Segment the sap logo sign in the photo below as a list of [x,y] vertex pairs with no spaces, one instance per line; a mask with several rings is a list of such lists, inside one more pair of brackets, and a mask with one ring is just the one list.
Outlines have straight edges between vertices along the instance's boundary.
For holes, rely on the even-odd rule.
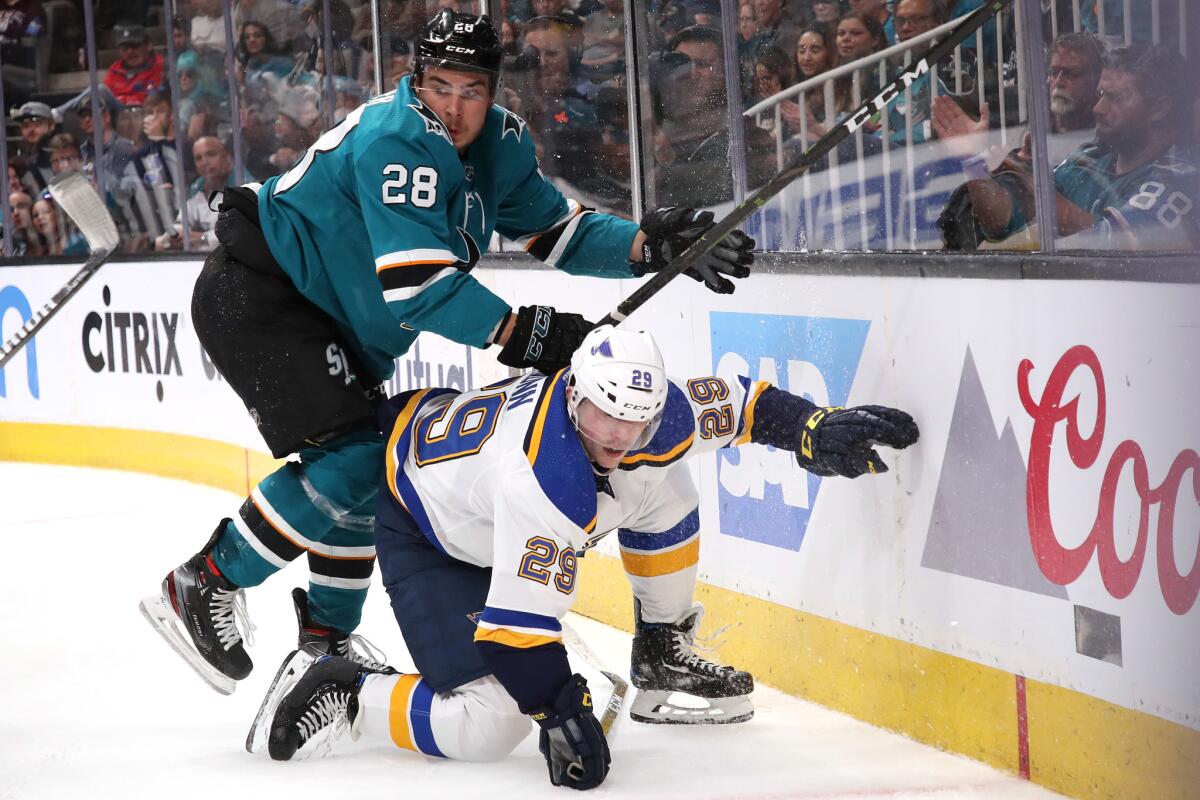
[[[12,334],[33,317],[30,304],[23,292],[15,286],[10,285],[0,289],[0,341],[7,341],[10,335],[4,335],[5,327],[3,323],[9,310],[15,310],[19,316],[18,324],[9,330]],[[40,395],[36,349],[36,339],[30,339],[24,346],[22,351],[13,357],[8,366],[13,367],[12,374],[17,374],[15,365],[24,359],[26,381],[30,395],[35,399],[39,399]],[[8,367],[0,368],[0,398],[8,397],[6,382]]]
[[[710,319],[714,372],[723,376],[744,375],[755,381],[764,380],[823,406],[847,404],[870,325],[869,320],[858,320],[711,312]],[[725,449],[717,453],[719,527],[721,533],[798,552],[823,479],[801,469],[790,452],[759,446]]]

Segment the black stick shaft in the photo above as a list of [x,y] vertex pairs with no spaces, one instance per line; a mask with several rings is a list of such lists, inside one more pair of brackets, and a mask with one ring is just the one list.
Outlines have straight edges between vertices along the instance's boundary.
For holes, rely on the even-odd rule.
[[962,20],[945,39],[937,43],[927,54],[840,123],[831,129],[792,163],[720,220],[674,261],[656,274],[601,320],[599,324],[618,324],[646,302],[677,276],[685,271],[755,212],[880,111],[925,73],[931,72],[934,66],[952,53],[952,51],[1012,0],[992,0]]
[[101,252],[92,255],[78,272],[37,312],[0,348],[0,368],[4,367],[24,346],[107,260],[111,252]]

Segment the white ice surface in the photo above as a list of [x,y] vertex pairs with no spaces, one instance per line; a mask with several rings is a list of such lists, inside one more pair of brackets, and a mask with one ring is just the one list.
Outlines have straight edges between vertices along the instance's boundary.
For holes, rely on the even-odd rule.
[[[242,743],[267,684],[296,639],[289,590],[308,581],[303,561],[248,593],[249,610],[258,628],[251,654],[259,666],[230,698],[209,690],[143,619],[136,608],[140,597],[157,592],[163,575],[202,546],[219,518],[235,512],[241,498],[183,482],[121,472],[0,462],[0,625],[8,652],[0,655],[0,800],[164,800],[258,800],[306,798],[568,798],[578,796],[550,786],[532,734],[502,763],[476,764],[442,761],[387,747],[367,748],[346,739],[327,758],[280,763],[244,752]],[[590,798],[844,799],[1050,798],[1058,795],[961,757],[949,755],[764,687],[755,692],[756,717],[748,724],[691,728],[619,722],[612,740],[613,768],[606,782]],[[397,668],[412,670],[384,593],[377,584],[371,591],[360,631],[383,649]],[[596,651],[620,674],[628,671],[629,635],[577,616],[572,621]],[[608,685],[573,659],[602,697]]]

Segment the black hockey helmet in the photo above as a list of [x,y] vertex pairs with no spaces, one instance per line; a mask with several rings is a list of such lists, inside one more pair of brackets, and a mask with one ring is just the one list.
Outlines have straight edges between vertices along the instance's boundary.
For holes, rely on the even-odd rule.
[[499,80],[502,57],[502,49],[497,31],[489,16],[460,13],[444,8],[426,25],[417,43],[413,72],[418,79],[422,76],[425,68],[430,66],[488,74],[491,91],[495,92]]

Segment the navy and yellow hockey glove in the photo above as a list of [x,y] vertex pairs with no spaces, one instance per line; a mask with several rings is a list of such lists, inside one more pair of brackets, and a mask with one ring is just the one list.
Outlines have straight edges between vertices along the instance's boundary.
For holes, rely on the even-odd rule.
[[877,444],[902,449],[914,444],[919,436],[919,430],[912,417],[903,411],[884,406],[867,405],[849,408],[817,408],[804,423],[796,456],[799,464],[808,471],[821,476],[839,476],[854,478],[866,473],[876,474],[887,472],[888,468],[874,448]]
[[549,375],[568,365],[572,355],[595,325],[579,314],[560,312],[549,306],[523,306],[517,313],[517,319],[510,335],[497,358],[500,363],[517,369],[532,368]]
[[593,701],[585,679],[581,675],[573,674],[560,690],[552,708],[543,709],[530,715],[540,727],[539,749],[547,761],[550,780],[553,785],[579,790],[591,789],[600,785],[608,773],[611,760],[609,748],[599,721],[593,713]]
[[[642,247],[643,262],[631,265],[636,276],[660,271],[681,254],[714,225],[712,212],[679,207],[672,207],[646,212],[639,225],[647,237]],[[703,282],[711,291],[724,294],[733,293],[735,286],[724,275],[740,279],[749,276],[755,241],[739,230],[734,230],[683,273],[696,280]]]

